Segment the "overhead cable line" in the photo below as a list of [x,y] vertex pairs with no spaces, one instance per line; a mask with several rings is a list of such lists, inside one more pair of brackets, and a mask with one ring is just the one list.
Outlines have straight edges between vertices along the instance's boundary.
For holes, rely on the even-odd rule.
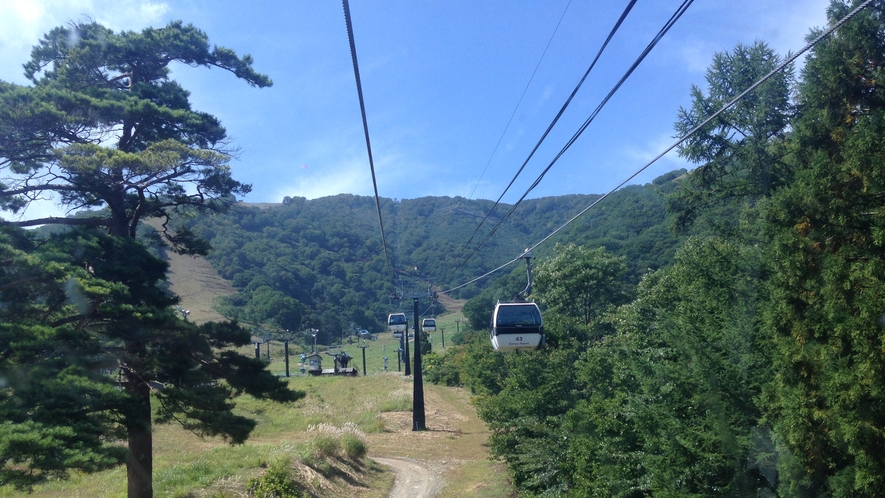
[[[588,68],[568,98],[540,138],[530,153],[499,197],[480,222],[468,240],[461,248],[452,261],[457,260],[476,235],[479,229],[489,217],[518,177],[567,108],[597,62],[610,41],[613,37],[635,4],[637,0],[631,0],[612,29]],[[469,257],[462,262],[460,266],[464,265],[476,251],[475,249]]]
[[388,277],[393,279],[393,273],[390,261],[384,228],[374,165],[369,132],[359,70],[348,0],[342,0],[346,26],[351,54],[363,125],[370,167],[376,206],[384,251],[388,272]]
[[[583,210],[526,250],[531,252],[598,204],[604,199],[621,188],[653,164],[694,135],[703,128],[776,74],[794,62],[799,57],[855,16],[862,10],[877,0],[866,0],[800,50],[787,58],[779,65],[742,92],[680,138],[670,146],[612,189],[593,202]],[[462,288],[490,275],[520,260],[522,254],[495,269],[465,283],[444,291],[440,291],[439,294],[447,294],[455,290]]]
[[571,3],[571,0],[569,0],[555,28],[548,41],[546,46],[533,71],[514,109],[486,164],[476,183],[467,198],[471,199],[475,191],[483,177],[486,171],[497,151],[505,135],[531,84],[560,26]]
[[[510,265],[522,259],[522,254],[496,268],[469,281],[462,284],[446,290],[438,292],[438,294],[447,294],[451,292],[462,288],[467,286],[497,272]],[[536,245],[532,247],[538,247]]]
[[465,264],[491,237],[503,223],[515,210],[525,198],[541,181],[546,174],[559,159],[582,134],[602,109],[652,50],[685,12],[694,0],[685,0],[682,4],[643,51],[583,124],[519,199],[511,208],[509,212],[499,220],[482,241],[465,260]]

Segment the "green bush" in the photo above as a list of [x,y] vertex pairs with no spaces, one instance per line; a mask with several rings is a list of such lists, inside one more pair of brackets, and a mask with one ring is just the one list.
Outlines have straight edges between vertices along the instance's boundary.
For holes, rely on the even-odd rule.
[[291,467],[291,461],[286,458],[282,458],[273,462],[266,473],[262,476],[250,479],[247,485],[247,492],[252,496],[259,498],[301,498],[305,495],[293,478]]
[[451,349],[443,356],[433,354],[429,355],[424,359],[423,368],[424,377],[427,381],[435,384],[448,386],[457,387],[462,385],[460,369],[456,359],[459,354],[464,355],[456,349]]
[[308,443],[308,452],[312,461],[322,461],[338,455],[341,449],[341,442],[339,438],[331,435],[321,434],[311,439]]
[[355,461],[363,458],[367,453],[368,448],[365,442],[359,437],[353,434],[347,433],[342,435],[340,443],[347,458]]
[[454,345],[464,345],[467,341],[466,336],[466,332],[456,332],[450,336],[450,342]]

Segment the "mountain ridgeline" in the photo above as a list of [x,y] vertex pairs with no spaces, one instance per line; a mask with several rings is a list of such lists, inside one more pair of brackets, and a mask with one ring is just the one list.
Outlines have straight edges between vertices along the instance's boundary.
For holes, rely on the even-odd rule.
[[[187,226],[212,244],[209,260],[223,277],[230,280],[239,293],[219,301],[218,308],[229,317],[266,328],[292,331],[315,327],[335,337],[338,332],[356,327],[381,331],[387,314],[398,306],[389,297],[402,290],[450,289],[469,281],[512,260],[597,200],[599,195],[572,195],[525,200],[486,241],[487,234],[513,206],[501,203],[480,227],[493,202],[486,200],[470,200],[460,197],[428,197],[405,200],[381,199],[381,209],[387,247],[385,252],[374,198],[344,194],[311,200],[287,196],[282,204],[262,205],[239,204],[227,214],[193,217]],[[600,247],[627,258],[629,269],[624,278],[635,284],[643,273],[668,265],[680,240],[667,229],[663,193],[671,189],[684,170],[663,175],[650,184],[629,186],[608,197],[536,249],[533,255],[539,260],[549,256],[557,242]],[[452,292],[453,297],[470,299],[511,272],[524,280],[524,265],[513,265],[495,274]]]

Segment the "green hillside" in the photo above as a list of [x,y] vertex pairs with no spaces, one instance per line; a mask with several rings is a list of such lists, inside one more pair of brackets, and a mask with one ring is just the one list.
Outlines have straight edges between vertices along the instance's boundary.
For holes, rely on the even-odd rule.
[[[195,216],[186,225],[211,243],[213,249],[207,257],[215,269],[239,291],[233,296],[219,298],[216,308],[226,316],[269,329],[297,331],[318,328],[332,338],[359,328],[384,331],[386,315],[403,305],[389,298],[398,291],[425,290],[431,285],[439,291],[458,286],[511,260],[594,202],[599,196],[574,195],[525,200],[478,250],[474,250],[512,206],[501,203],[483,225],[478,225],[494,204],[490,201],[443,197],[429,197],[398,201],[382,198],[381,207],[388,250],[383,246],[374,198],[343,194],[314,200],[287,197],[282,204],[254,206],[240,203],[226,215]],[[643,273],[669,264],[680,239],[667,230],[662,192],[670,190],[681,171],[664,176],[651,184],[626,188],[610,196],[535,251],[538,260],[550,255],[558,242],[574,242],[591,246],[604,246],[613,253],[625,255],[630,263],[624,280],[635,284]],[[510,268],[451,293],[453,298],[470,299],[512,271],[524,275],[524,268]],[[438,303],[429,313],[444,311]]]

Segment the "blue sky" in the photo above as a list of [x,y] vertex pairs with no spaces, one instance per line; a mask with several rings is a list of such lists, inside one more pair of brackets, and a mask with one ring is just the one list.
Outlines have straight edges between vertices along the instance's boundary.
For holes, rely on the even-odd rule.
[[[522,1],[430,0],[352,0],[351,10],[380,196],[399,199],[438,195],[497,199],[581,77],[627,1],[569,0]],[[192,92],[193,107],[219,116],[241,153],[231,164],[236,179],[254,185],[246,202],[280,202],[284,196],[320,197],[342,193],[372,195],[371,179],[341,3],[337,1],[79,0],[4,0],[0,2],[0,79],[24,84],[21,67],[40,36],[53,27],[88,16],[116,30],[163,26],[171,20],[183,20],[207,32],[211,43],[254,56],[254,67],[274,79],[273,88],[254,89],[224,71],[175,67],[172,76]],[[704,73],[714,53],[763,39],[781,54],[803,48],[808,28],[824,25],[827,0],[795,0],[790,2],[697,0],[529,197],[607,192],[673,143],[673,124],[680,106],[688,105],[691,84],[704,85]],[[569,108],[503,201],[513,203],[553,158],[680,4],[677,0],[640,0]],[[660,174],[686,165],[671,153],[633,181],[645,184]],[[525,89],[540,59],[541,63],[530,85]],[[542,61],[541,56],[562,19]]]

